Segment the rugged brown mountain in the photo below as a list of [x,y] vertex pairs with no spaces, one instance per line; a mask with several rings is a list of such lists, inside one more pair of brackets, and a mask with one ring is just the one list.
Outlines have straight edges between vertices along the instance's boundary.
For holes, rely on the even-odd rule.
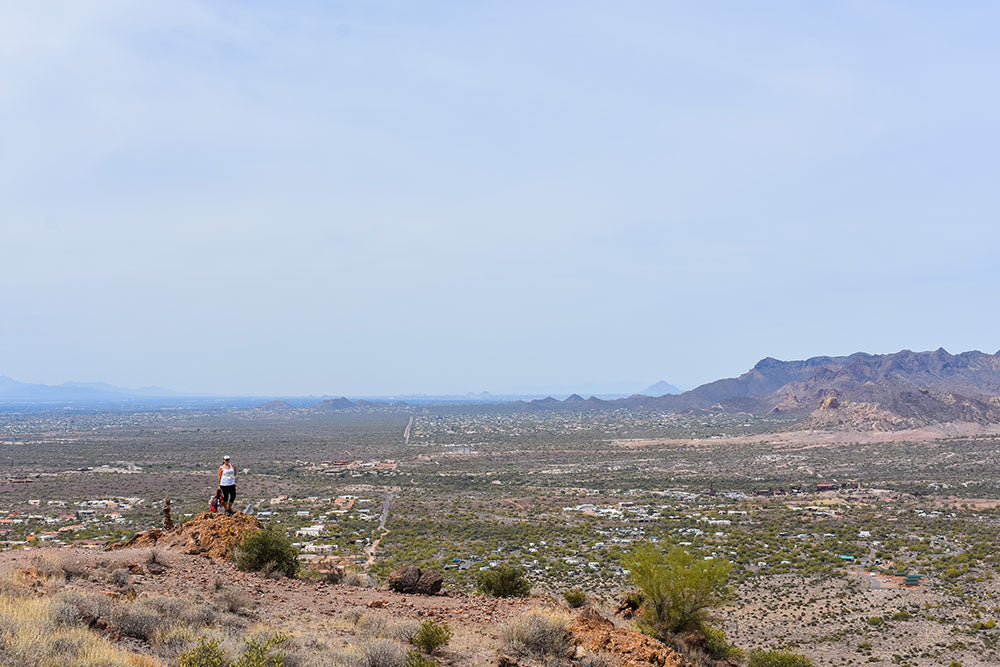
[[[942,349],[926,352],[903,351],[884,355],[860,353],[842,357],[816,357],[799,361],[783,361],[768,357],[738,377],[719,380],[681,394],[658,397],[636,396],[615,401],[602,401],[588,406],[644,408],[681,411],[700,410],[719,410],[806,416],[823,407],[822,423],[834,424],[839,420],[830,415],[842,410],[845,422],[860,425],[872,422],[884,427],[902,427],[944,421],[1000,422],[1000,353],[990,354],[974,351],[953,355]],[[578,402],[575,406],[559,405],[564,408],[584,406]]]

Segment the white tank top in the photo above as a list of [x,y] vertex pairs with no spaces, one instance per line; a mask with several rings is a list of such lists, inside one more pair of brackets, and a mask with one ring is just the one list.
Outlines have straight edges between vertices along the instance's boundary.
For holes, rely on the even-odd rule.
[[226,486],[235,485],[236,481],[235,469],[231,466],[228,469],[222,466],[222,476],[220,482],[220,486]]

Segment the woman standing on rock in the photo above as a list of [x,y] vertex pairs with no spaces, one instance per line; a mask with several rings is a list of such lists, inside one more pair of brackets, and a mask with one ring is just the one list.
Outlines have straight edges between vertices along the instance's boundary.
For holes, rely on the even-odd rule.
[[219,489],[222,493],[226,515],[233,515],[232,505],[236,497],[236,471],[230,460],[230,456],[227,455],[223,457],[223,463],[218,472],[218,481]]

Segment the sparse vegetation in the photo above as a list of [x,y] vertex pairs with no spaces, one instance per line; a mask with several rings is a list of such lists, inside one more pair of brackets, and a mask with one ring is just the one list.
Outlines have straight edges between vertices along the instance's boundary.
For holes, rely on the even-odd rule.
[[274,522],[263,529],[246,535],[235,551],[235,560],[239,568],[244,570],[265,571],[277,571],[289,577],[295,576],[299,568],[298,551],[292,545],[284,531]]
[[531,585],[521,568],[514,565],[502,564],[493,569],[484,571],[480,573],[477,584],[478,590],[487,596],[504,598],[515,597],[525,597],[531,594]]

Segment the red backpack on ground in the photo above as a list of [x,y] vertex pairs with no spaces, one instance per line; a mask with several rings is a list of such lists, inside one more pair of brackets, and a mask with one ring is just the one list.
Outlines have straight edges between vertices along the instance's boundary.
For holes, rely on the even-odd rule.
[[222,494],[220,488],[215,495],[210,501],[209,505],[209,509],[211,513],[217,513],[219,506],[222,502]]

